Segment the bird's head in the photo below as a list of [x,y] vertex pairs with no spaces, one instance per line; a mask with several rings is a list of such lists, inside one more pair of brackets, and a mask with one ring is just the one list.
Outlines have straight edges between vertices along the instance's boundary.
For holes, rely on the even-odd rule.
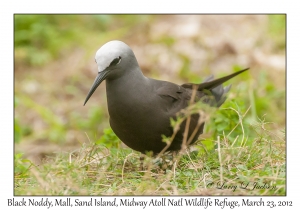
[[115,41],[108,42],[101,47],[96,53],[95,57],[95,61],[98,67],[98,74],[85,100],[84,105],[85,105],[94,92],[101,83],[105,79],[111,80],[116,79],[127,73],[132,70],[136,69],[138,65],[134,54],[130,47],[124,43],[120,41]]

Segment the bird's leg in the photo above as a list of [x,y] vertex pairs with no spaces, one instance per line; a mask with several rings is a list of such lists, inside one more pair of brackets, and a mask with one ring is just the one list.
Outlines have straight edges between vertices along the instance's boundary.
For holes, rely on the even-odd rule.
[[140,168],[139,166],[140,171],[143,171],[144,169],[144,164],[145,156],[146,155],[142,154],[140,156]]

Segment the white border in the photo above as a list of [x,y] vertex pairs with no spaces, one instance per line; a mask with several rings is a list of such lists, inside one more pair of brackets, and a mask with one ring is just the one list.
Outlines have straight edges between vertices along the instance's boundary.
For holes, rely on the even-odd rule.
[[[299,115],[300,106],[299,99],[299,70],[300,72],[299,51],[300,47],[299,42],[300,33],[299,26],[299,14],[297,1],[287,1],[285,2],[277,0],[269,1],[246,1],[242,2],[237,0],[227,1],[159,1],[155,0],[147,5],[142,1],[116,1],[45,1],[30,0],[26,1],[2,1],[0,6],[1,16],[0,22],[1,30],[0,36],[1,50],[1,70],[0,95],[2,99],[0,111],[1,121],[1,138],[0,154],[1,176],[0,207],[7,207],[7,199],[13,197],[13,91],[13,13],[20,13],[108,13],[203,13],[287,13],[287,82],[287,102],[287,156],[288,160],[287,169],[287,197],[265,197],[264,200],[293,200],[293,209],[299,206],[299,193],[300,187],[298,178],[300,173],[299,161]],[[143,200],[154,198],[152,197],[137,197]],[[240,197],[229,197],[229,199],[240,200]],[[160,210],[167,207],[159,207]],[[257,197],[251,197],[253,200]]]

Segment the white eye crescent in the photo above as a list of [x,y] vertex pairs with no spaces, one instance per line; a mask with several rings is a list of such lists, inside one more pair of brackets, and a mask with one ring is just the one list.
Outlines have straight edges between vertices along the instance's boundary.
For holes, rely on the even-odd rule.
[[121,57],[120,56],[116,58],[110,63],[109,67],[110,66],[113,66],[118,65],[121,61]]

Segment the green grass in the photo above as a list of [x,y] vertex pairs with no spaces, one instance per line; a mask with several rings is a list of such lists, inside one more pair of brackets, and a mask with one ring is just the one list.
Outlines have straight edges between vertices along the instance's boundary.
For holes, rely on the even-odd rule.
[[[57,154],[56,158],[50,158],[40,166],[31,165],[29,170],[24,167],[25,162],[19,162],[15,164],[15,195],[193,195],[197,194],[202,195],[285,195],[285,172],[284,141],[276,138],[258,138],[252,140],[252,146],[240,145],[236,144],[232,145],[222,138],[219,148],[211,150],[206,154],[195,152],[178,155],[173,165],[165,167],[155,165],[152,158],[147,157],[142,164],[140,160],[140,154],[129,149],[118,150],[114,148],[109,149],[92,143],[83,145],[81,149],[72,153]],[[268,184],[276,189],[252,189],[255,182],[259,185]],[[248,190],[239,188],[242,183],[249,183]],[[221,183],[231,188],[228,189],[221,187]],[[238,186],[235,190],[231,190],[233,186]]]

